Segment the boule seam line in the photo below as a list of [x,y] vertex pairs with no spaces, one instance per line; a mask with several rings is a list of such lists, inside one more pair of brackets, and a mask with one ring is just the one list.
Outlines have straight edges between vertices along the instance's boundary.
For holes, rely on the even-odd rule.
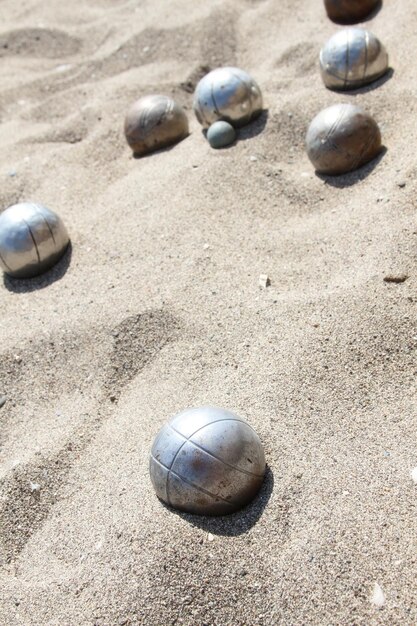
[[[179,479],[192,487],[197,490],[209,496],[213,499],[217,499],[222,501],[229,505],[229,506],[233,506],[233,503],[225,499],[218,495],[213,494],[201,487],[196,485],[189,480],[181,476],[171,469],[166,466],[157,459],[151,453],[151,457],[155,462],[168,471],[167,478],[167,488],[168,486],[168,480],[170,472]],[[169,497],[168,488],[167,489],[167,499],[170,506],[174,508]]]
[[22,219],[22,220],[26,225],[28,229],[30,235],[32,239],[36,252],[38,260],[38,263],[41,263],[40,255],[39,253],[38,246],[35,239],[30,226],[27,221],[23,218]]
[[[344,90],[351,91],[358,88],[363,87],[364,85],[362,81],[364,79],[360,78],[359,78],[355,80],[354,79],[350,79],[348,86],[344,85],[342,86],[344,87],[335,88],[331,88],[332,90],[339,91],[343,89]],[[326,71],[328,75],[333,77],[340,81],[341,79],[340,75],[328,69],[328,66],[326,66]],[[379,76],[375,79],[376,81]]]
[[214,96],[214,86],[212,82],[211,89],[211,94],[214,107],[215,112],[220,116],[221,116],[221,114],[218,108],[218,106]]
[[[242,469],[227,462],[222,459],[211,452],[210,452],[200,445],[196,443],[190,439],[186,439],[184,435],[177,430],[171,426],[171,423],[166,425],[173,430],[177,434],[188,441],[192,445],[223,464],[232,469],[243,473],[253,477],[262,478],[264,474],[259,474],[259,475],[244,469]],[[248,425],[245,422],[241,421],[242,424]],[[232,420],[235,421],[239,421],[241,420]],[[210,427],[210,424],[206,425]]]
[[334,133],[341,122],[344,116],[346,111],[343,109],[339,114],[339,115],[327,133],[325,137],[322,141],[322,143],[325,143],[330,140],[331,137],[333,133]]
[[253,95],[252,91],[251,86],[240,77],[233,72],[231,72],[231,75],[235,77],[246,89],[249,94],[250,106],[250,120],[252,117],[252,113]]
[[5,261],[2,255],[0,253],[0,259],[3,263],[5,267],[10,271],[8,272],[12,272],[13,271],[10,267]]
[[[172,507],[171,502],[169,495],[169,489],[168,487],[169,483],[168,479],[169,477],[169,473],[175,461],[182,449],[189,440],[198,432],[207,426],[207,423],[199,428],[188,437],[181,445],[177,451],[171,463],[171,465],[168,471],[166,486],[167,500]],[[221,422],[226,421],[237,421],[241,423],[246,423],[241,420],[233,418],[226,418],[224,419],[219,419],[209,423],[212,424]],[[151,454],[153,457],[152,453]]]
[[56,247],[56,243],[54,235],[51,227],[49,223],[45,217],[41,212],[38,207],[38,205],[32,204],[32,205],[36,210],[40,216],[41,216],[45,223],[51,235],[53,241]]

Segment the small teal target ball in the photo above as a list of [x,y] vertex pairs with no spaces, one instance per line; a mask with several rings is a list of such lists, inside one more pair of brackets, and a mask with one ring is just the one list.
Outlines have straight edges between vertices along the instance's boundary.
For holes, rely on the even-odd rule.
[[207,139],[211,147],[217,149],[227,146],[231,144],[235,141],[236,137],[236,131],[232,125],[225,121],[217,121],[212,124],[209,128],[207,132]]

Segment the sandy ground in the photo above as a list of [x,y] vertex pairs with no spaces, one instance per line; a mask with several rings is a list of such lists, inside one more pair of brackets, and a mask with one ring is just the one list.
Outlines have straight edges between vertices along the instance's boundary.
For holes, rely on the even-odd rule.
[[[344,96],[324,89],[318,73],[318,49],[337,27],[328,20],[320,0],[89,0],[0,0],[0,207],[26,199],[44,203],[64,217],[74,249],[52,272],[32,281],[4,281],[0,288],[0,393],[8,398],[1,410],[0,573],[0,623],[8,626],[217,625],[415,625],[417,621],[417,487],[409,473],[417,465],[416,360],[416,328],[417,55],[416,0],[387,0],[368,25],[388,47],[393,72],[373,86]],[[194,518],[169,511],[155,498],[148,476],[148,454],[155,434],[167,418],[183,408],[207,403],[223,406],[249,419],[264,443],[269,470],[260,497],[243,512],[223,519]],[[340,101],[361,103],[379,121],[387,152],[359,172],[334,179],[316,177],[304,151],[304,136],[310,120],[321,108]],[[191,91],[204,66],[214,67],[235,64],[252,73],[263,89],[267,113],[241,132],[238,144],[223,151],[210,150],[191,111]],[[188,109],[192,135],[175,147],[139,160],[133,158],[122,134],[124,111],[138,96],[158,92],[172,95]],[[380,609],[369,600],[377,582],[386,600]],[[384,276],[408,275],[403,284],[384,282]],[[259,274],[269,274],[271,287],[260,289]]]

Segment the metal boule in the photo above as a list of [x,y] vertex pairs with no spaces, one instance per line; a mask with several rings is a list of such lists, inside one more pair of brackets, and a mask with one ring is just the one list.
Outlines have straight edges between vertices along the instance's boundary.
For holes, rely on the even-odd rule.
[[247,73],[239,68],[231,67],[222,67],[214,70],[205,75],[199,82],[195,91],[193,107],[197,118],[203,128],[207,128],[218,120],[224,120],[236,127],[245,125],[261,113],[262,109],[262,93],[256,81]]
[[368,16],[380,4],[380,0],[324,0],[325,7],[329,18],[333,21],[342,24],[351,24],[360,22]]
[[40,274],[51,268],[63,255],[69,243],[68,233],[60,217],[49,209],[39,204],[26,202],[14,205],[5,210],[0,216],[0,264],[4,271],[11,276],[19,278],[29,278]]
[[243,507],[253,499],[261,487],[265,472],[265,460],[262,445],[257,434],[248,423],[230,411],[216,407],[204,406],[183,411],[172,418],[159,432],[153,444],[150,459],[150,477],[157,496],[164,502],[173,508],[195,514],[208,515],[223,515],[231,513]]
[[318,173],[333,175],[342,174],[357,169],[374,158],[381,151],[381,135],[378,125],[372,117],[356,105],[348,104],[336,104],[321,111],[312,121],[306,134],[306,145],[308,156]]
[[228,146],[234,142],[236,138],[236,131],[233,126],[229,123],[225,121],[217,121],[212,124],[207,131],[207,139],[211,147],[217,149]]
[[150,95],[142,98],[133,103],[126,116],[124,128],[126,139],[135,154],[143,155],[179,142],[189,134],[188,118],[183,108],[171,98],[163,95]]
[[322,78],[326,86],[331,89],[340,90],[354,89],[372,82],[388,71],[388,56],[386,50],[377,37],[365,29],[352,27],[341,30],[331,37],[320,52],[320,65]]

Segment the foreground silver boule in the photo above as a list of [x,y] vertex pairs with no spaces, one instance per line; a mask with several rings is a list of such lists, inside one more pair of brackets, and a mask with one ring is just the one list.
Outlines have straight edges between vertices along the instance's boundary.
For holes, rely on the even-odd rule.
[[0,264],[6,273],[16,278],[29,278],[42,273],[52,267],[63,255],[69,243],[68,233],[60,217],[52,211],[41,205],[32,203],[22,203],[11,206],[0,215]]
[[360,167],[374,158],[381,151],[381,135],[378,125],[372,117],[356,105],[348,104],[337,104],[323,110],[314,118],[309,127],[306,137],[306,145],[308,156],[318,173],[334,175],[346,173]]
[[249,74],[239,68],[231,67],[222,67],[211,71],[200,80],[195,91],[193,107],[197,118],[203,128],[207,128],[217,120],[224,120],[235,126],[243,126],[260,114],[262,110],[262,95],[259,86]]
[[152,95],[144,97],[133,103],[126,116],[124,129],[127,142],[135,154],[143,155],[178,142],[186,137],[189,133],[188,119],[183,108],[171,98],[163,95]]
[[262,445],[255,431],[242,419],[230,411],[214,407],[206,406],[186,410],[173,417],[159,432],[153,444],[150,460],[150,476],[157,496],[167,504],[177,509],[196,514],[207,515],[222,515],[231,513],[244,506],[252,500],[257,493],[263,481],[265,470],[265,460]]
[[386,50],[375,35],[362,28],[346,28],[334,34],[320,51],[320,65],[322,78],[327,88],[343,90],[358,88],[375,80],[388,71],[388,56]]

